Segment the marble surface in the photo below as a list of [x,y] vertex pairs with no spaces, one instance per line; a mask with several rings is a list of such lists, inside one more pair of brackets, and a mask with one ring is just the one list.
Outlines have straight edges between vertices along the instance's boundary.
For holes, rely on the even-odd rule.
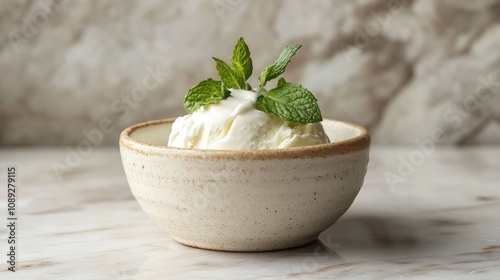
[[211,56],[227,58],[240,35],[245,38],[251,49],[255,69],[251,84],[256,86],[258,73],[275,59],[286,44],[303,44],[302,48],[289,66],[284,78],[309,88],[317,97],[324,117],[355,122],[367,127],[372,134],[374,143],[393,144],[413,144],[415,140],[428,137],[437,129],[445,131],[448,136],[445,144],[500,144],[500,0],[469,1],[465,0],[359,0],[324,1],[212,0],[208,1],[118,0],[5,0],[0,2],[0,132],[0,145],[75,145],[84,140],[89,131],[98,130],[103,134],[98,144],[116,145],[119,132],[129,125],[143,121],[183,115],[182,100],[188,89],[200,81],[217,75]]
[[[372,150],[370,163],[364,186],[350,209],[339,221],[321,235],[318,241],[296,249],[263,253],[233,253],[209,251],[187,247],[175,242],[142,211],[130,192],[121,166],[118,148],[101,148],[93,150],[87,157],[62,176],[56,176],[51,166],[54,162],[64,160],[68,154],[62,148],[0,149],[2,171],[8,165],[17,165],[19,200],[18,257],[18,270],[14,276],[1,264],[0,279],[247,279],[500,279],[500,161],[500,149],[484,147],[470,148],[443,148],[433,151],[419,161],[415,161],[417,152],[413,147],[392,148],[375,146]],[[6,227],[0,227],[2,253],[6,248]],[[405,172],[401,167],[406,161],[417,163],[412,165],[411,172]],[[404,178],[395,184],[388,174]],[[1,219],[6,220],[5,211],[1,211]],[[0,196],[4,206],[5,191]]]

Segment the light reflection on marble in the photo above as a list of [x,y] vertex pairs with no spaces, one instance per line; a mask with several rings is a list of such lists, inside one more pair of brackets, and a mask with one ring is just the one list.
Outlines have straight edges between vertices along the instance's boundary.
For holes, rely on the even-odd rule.
[[[73,172],[64,175],[61,182],[56,179],[51,167],[52,161],[64,161],[66,153],[63,149],[0,149],[3,168],[7,164],[17,164],[19,183],[19,261],[15,279],[254,279],[305,279],[310,278],[393,279],[500,279],[500,148],[440,149],[428,157],[405,182],[390,188],[384,177],[385,172],[397,172],[401,157],[408,157],[413,148],[392,148],[374,147],[364,187],[351,208],[336,224],[322,234],[318,241],[296,249],[263,253],[235,253],[200,250],[178,244],[148,218],[133,198],[128,188],[116,148],[95,149]],[[0,279],[13,279],[3,264],[0,273]],[[0,247],[5,253],[6,243],[3,238]],[[6,236],[5,227],[1,227],[0,236]],[[0,217],[5,221],[5,210]]]

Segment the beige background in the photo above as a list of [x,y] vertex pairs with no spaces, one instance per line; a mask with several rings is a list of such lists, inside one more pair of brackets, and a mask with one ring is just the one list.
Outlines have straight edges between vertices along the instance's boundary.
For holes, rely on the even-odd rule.
[[[500,144],[500,1],[407,0],[325,1],[253,1],[231,0],[199,1],[0,1],[0,145],[75,145],[90,136],[96,145],[107,144],[116,145],[119,132],[126,126],[146,120],[183,115],[182,100],[186,90],[202,79],[217,76],[212,56],[227,58],[239,36],[243,36],[249,45],[254,61],[254,76],[266,65],[274,60],[285,45],[295,43],[304,45],[285,74],[287,80],[303,84],[318,97],[324,117],[352,121],[366,126],[372,132],[374,144],[412,144],[419,141],[452,144]],[[256,84],[255,76],[250,83]]]

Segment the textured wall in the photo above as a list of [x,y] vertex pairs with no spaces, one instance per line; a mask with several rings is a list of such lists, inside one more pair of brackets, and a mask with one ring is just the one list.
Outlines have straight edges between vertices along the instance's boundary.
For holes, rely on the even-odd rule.
[[368,127],[376,144],[412,143],[416,140],[452,144],[500,144],[500,1],[415,0],[313,1],[253,1],[231,0],[199,1],[89,1],[0,1],[0,145],[27,145],[56,144],[75,145],[90,132],[103,134],[103,144],[116,144],[119,132],[125,127],[140,121],[183,115],[182,99],[187,89],[202,79],[217,76],[211,56],[227,58],[240,35],[245,38],[253,54],[255,73],[274,60],[285,44],[300,43],[303,47],[294,59],[285,76],[288,80],[303,84],[317,95],[324,117],[348,120]]

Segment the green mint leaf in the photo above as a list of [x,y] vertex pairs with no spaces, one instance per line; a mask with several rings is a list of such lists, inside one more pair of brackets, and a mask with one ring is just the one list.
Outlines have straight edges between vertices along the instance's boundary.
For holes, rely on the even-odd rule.
[[286,84],[287,83],[284,78],[281,78],[278,80],[277,87],[280,87]]
[[184,99],[184,108],[188,113],[192,113],[202,106],[210,105],[215,104],[228,97],[230,93],[228,90],[224,89],[223,83],[220,81],[216,81],[212,79],[208,79],[199,83],[190,89],[189,90]]
[[302,86],[290,83],[283,83],[284,79],[279,87],[270,90],[267,94],[258,97],[256,107],[258,109],[288,121],[302,123],[316,123],[322,121],[321,113],[316,99],[311,92]]
[[240,88],[242,88],[244,84],[252,74],[253,69],[252,60],[250,56],[250,52],[248,47],[243,38],[240,38],[235,46],[233,51],[233,55],[231,59],[232,67],[235,76],[238,77],[239,81]]
[[217,58],[213,57],[213,58],[216,63],[216,68],[224,86],[228,89],[234,88],[235,89],[240,89],[244,88],[244,85],[245,81],[242,81],[241,77],[237,76],[231,68],[227,63]]
[[280,75],[285,71],[286,67],[291,60],[291,59],[295,54],[301,47],[301,45],[293,45],[291,46],[287,46],[280,54],[277,60],[272,64],[264,68],[264,69],[259,76],[259,80],[261,83],[261,87],[265,86],[267,82],[273,79],[278,77]]
[[228,89],[234,88],[235,89],[246,89],[245,81],[251,76],[253,69],[252,62],[249,49],[245,42],[243,38],[240,38],[234,48],[233,52],[233,56],[231,59],[232,64],[231,68],[226,62],[214,57],[216,64],[216,68],[221,79],[225,87]]

